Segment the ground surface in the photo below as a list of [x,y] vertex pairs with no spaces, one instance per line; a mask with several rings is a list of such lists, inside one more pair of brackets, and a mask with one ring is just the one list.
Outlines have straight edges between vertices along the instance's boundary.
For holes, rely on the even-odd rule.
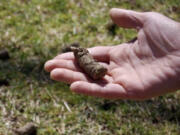
[[147,1],[141,0],[82,0],[80,3],[79,0],[0,0],[0,48],[7,48],[11,58],[7,61],[0,61],[0,78],[9,81],[9,86],[0,86],[0,135],[6,135],[11,134],[13,128],[22,126],[28,122],[35,122],[39,128],[38,135],[82,135],[130,135],[134,134],[141,135],[176,135],[180,134],[180,92],[153,99],[143,102],[138,102],[122,100],[118,101],[112,101],[77,95],[70,92],[67,84],[59,83],[49,80],[48,73],[44,73],[43,66],[45,61],[55,56],[60,51],[61,45],[68,44],[77,41],[81,43],[84,47],[88,47],[102,45],[115,45],[129,40],[137,35],[134,30],[115,29],[115,31],[109,31],[106,27],[110,19],[108,11],[113,7],[117,7],[142,11],[157,11],[166,15],[180,22],[180,0],[151,0]]

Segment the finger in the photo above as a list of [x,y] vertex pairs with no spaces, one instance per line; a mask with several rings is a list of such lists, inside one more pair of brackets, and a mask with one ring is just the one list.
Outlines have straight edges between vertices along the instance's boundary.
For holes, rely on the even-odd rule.
[[102,62],[97,62],[104,67],[109,71],[109,64]]
[[58,81],[59,81],[67,83],[72,83],[76,81],[89,81],[89,80],[83,73],[70,70],[61,68],[57,68],[53,70],[52,70],[50,74],[51,79]]
[[[93,57],[94,58],[99,61],[104,62],[109,62],[109,53],[108,53],[111,48],[110,46],[102,47],[104,46],[100,46],[91,48],[88,49],[90,53]],[[71,51],[70,53],[67,53],[61,54],[55,57],[54,59],[61,59],[70,60],[74,60],[74,55]]]
[[53,59],[59,59],[70,60],[74,60],[74,54],[71,52],[66,53],[60,54]]
[[112,47],[110,46],[100,46],[91,48],[88,49],[90,53],[93,57],[94,58],[99,61],[104,62],[109,62],[109,52]]
[[100,97],[111,99],[128,99],[128,97],[127,93],[124,88],[120,85],[119,84],[115,84],[111,83],[106,85],[99,85],[95,83],[91,83],[82,81],[80,81],[72,83],[70,89],[71,87],[71,90],[77,93],[91,96]]
[[[47,72],[51,72],[53,69],[60,68],[68,69],[73,71],[82,72],[83,72],[82,70],[75,61],[70,60],[56,59],[52,59],[54,60],[50,60],[46,62],[44,68]],[[99,62],[98,63],[109,70],[109,65],[107,63]]]
[[45,66],[45,69],[47,72],[51,72],[53,69],[58,68],[64,68],[75,71],[81,71],[81,70],[75,61],[70,60],[56,59],[52,59],[54,60],[50,60],[46,62],[44,68]]
[[110,15],[112,19],[118,26],[126,28],[133,28],[137,29],[142,28],[145,21],[144,21],[145,19],[144,14],[139,12],[136,12],[131,10],[127,10],[115,8],[114,8],[110,10]]

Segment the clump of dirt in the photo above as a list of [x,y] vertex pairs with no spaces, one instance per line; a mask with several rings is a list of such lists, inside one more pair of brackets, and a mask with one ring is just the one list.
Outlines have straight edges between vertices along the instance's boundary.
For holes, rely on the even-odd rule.
[[61,47],[61,53],[71,52],[72,51],[70,47],[79,47],[80,46],[79,43],[73,43],[69,45],[65,45]]
[[18,129],[14,129],[14,135],[37,135],[37,126],[34,125],[36,124],[31,123],[27,123],[26,125]]
[[107,72],[107,69],[96,61],[90,54],[88,50],[86,48],[78,47],[70,47],[70,48],[73,52],[76,60],[81,69],[91,78],[94,80],[98,80],[103,78]]

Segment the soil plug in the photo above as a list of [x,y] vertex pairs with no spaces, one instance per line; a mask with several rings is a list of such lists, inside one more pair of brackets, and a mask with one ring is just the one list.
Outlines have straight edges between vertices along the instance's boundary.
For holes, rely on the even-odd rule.
[[25,126],[15,130],[14,129],[15,135],[37,135],[37,127],[32,123],[27,123]]
[[73,43],[69,45],[66,45],[62,46],[61,51],[61,53],[71,52],[72,51],[70,47],[79,47],[79,43]]
[[84,48],[78,47],[70,47],[71,51],[73,51],[75,58],[77,62],[80,67],[81,68],[82,68],[84,72],[88,74],[92,79],[96,80],[100,79],[105,76],[106,72],[107,74],[107,69],[103,66],[101,65],[97,62],[93,58],[90,54],[88,50]]

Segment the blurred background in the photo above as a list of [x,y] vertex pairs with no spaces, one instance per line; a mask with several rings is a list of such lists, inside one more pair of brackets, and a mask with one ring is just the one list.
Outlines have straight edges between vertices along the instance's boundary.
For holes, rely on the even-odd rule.
[[78,95],[70,92],[69,86],[63,83],[56,82],[49,79],[49,74],[44,71],[43,67],[45,62],[60,53],[61,46],[70,44],[78,41],[84,47],[91,47],[101,45],[107,46],[110,45],[116,45],[130,40],[136,36],[136,30],[122,29],[111,23],[109,15],[109,10],[113,7],[129,9],[139,11],[155,11],[163,14],[175,20],[180,22],[180,0],[150,0],[146,1],[142,0],[54,0],[0,0],[0,134],[5,135],[11,134],[13,128],[17,128],[22,126],[28,122],[34,122],[38,127],[38,135],[105,135],[129,135],[133,134],[142,135],[152,135],[156,134],[161,135],[180,135],[180,92],[175,93],[142,102],[138,102],[123,100],[116,101],[100,99],[96,98]]

